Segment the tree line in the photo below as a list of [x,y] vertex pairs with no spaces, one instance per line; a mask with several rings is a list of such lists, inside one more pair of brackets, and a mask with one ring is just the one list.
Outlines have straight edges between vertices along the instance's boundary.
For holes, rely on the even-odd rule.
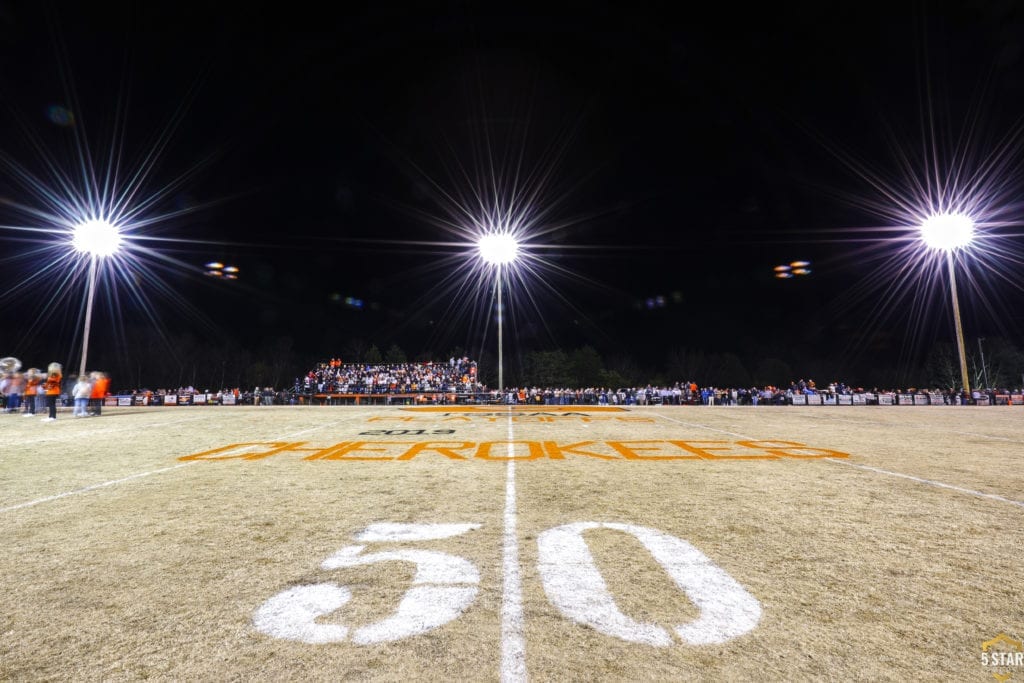
[[[951,387],[960,385],[959,359],[953,343],[935,342],[921,364],[908,364],[896,358],[871,358],[869,363],[855,367],[829,354],[806,355],[802,348],[800,358],[774,356],[760,357],[755,351],[744,354],[682,346],[667,348],[660,358],[644,358],[621,352],[602,352],[590,344],[570,349],[525,349],[506,343],[504,374],[507,386],[595,387],[668,386],[684,380],[721,387],[780,386],[801,379],[814,379],[820,387],[834,381],[867,388]],[[267,336],[249,344],[203,338],[190,332],[159,339],[144,327],[129,328],[117,349],[100,347],[91,355],[90,368],[110,372],[115,389],[192,387],[203,389],[268,387],[287,389],[322,361],[332,358],[368,364],[419,362],[447,362],[448,358],[467,356],[477,360],[481,382],[496,388],[498,372],[496,355],[488,349],[468,350],[457,346],[441,352],[424,348],[411,353],[394,343],[379,344],[362,337],[351,337],[338,348],[311,351],[299,349],[291,336]],[[988,338],[968,345],[968,367],[972,387],[1018,387],[1024,385],[1024,350],[1006,338]]]

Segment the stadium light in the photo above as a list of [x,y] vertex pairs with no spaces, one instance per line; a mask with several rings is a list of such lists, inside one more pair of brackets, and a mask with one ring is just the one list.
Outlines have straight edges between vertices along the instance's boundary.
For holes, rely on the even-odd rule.
[[83,336],[83,342],[79,377],[83,376],[86,371],[87,355],[95,288],[97,261],[102,258],[113,255],[118,251],[121,241],[120,231],[116,226],[102,219],[95,219],[81,223],[73,229],[72,247],[77,251],[90,257],[86,309]]
[[518,256],[518,242],[509,232],[492,232],[481,237],[477,244],[479,250],[480,258],[487,264],[495,267],[496,287],[496,299],[498,338],[498,383],[500,392],[504,393],[503,364],[503,332],[502,287],[503,274],[502,267],[513,264]]
[[955,276],[954,252],[969,245],[973,237],[974,221],[968,216],[957,212],[930,215],[920,226],[921,237],[927,247],[934,250],[945,252],[949,277],[951,297],[963,390],[965,395],[970,396],[970,389],[963,332]]

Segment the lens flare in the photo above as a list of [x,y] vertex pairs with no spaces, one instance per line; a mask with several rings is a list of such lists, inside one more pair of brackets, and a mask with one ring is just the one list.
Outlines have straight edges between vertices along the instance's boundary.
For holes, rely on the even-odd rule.
[[487,263],[494,265],[504,265],[514,262],[518,254],[519,247],[517,240],[508,232],[494,232],[485,235],[477,242],[481,258]]
[[974,229],[974,222],[968,215],[953,213],[931,215],[920,225],[921,237],[928,247],[945,251],[953,251],[966,246],[972,241]]
[[78,252],[100,257],[110,256],[116,253],[121,243],[120,231],[116,226],[102,219],[94,219],[82,223],[74,228],[72,243],[74,247]]

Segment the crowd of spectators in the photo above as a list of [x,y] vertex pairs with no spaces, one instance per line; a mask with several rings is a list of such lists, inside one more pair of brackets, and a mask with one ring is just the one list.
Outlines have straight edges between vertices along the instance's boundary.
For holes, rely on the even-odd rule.
[[854,387],[838,380],[820,387],[813,379],[793,380],[787,386],[739,387],[700,386],[694,381],[677,382],[669,386],[609,387],[507,387],[500,390],[488,388],[477,381],[477,364],[468,358],[451,358],[447,363],[436,362],[370,365],[366,364],[344,364],[335,359],[321,363],[295,385],[295,394],[318,395],[340,394],[392,396],[417,394],[419,399],[426,402],[452,402],[458,398],[495,404],[539,405],[786,405],[794,403],[797,396],[813,397],[812,403],[836,401],[839,396],[867,395],[872,400],[879,395],[928,393],[933,396],[941,396],[944,404],[953,405],[982,401],[987,395],[994,406],[997,395],[1009,395],[1009,390],[974,391],[972,397],[963,396],[953,389],[887,389]]
[[[974,390],[969,397],[953,389],[866,389],[835,381],[820,387],[811,379],[793,381],[784,386],[742,387],[700,386],[694,381],[677,382],[669,386],[605,387],[513,387],[500,390],[486,387],[479,382],[477,363],[467,357],[452,358],[445,362],[427,362],[372,364],[346,364],[337,359],[321,362],[287,389],[264,387],[224,389],[214,392],[189,387],[155,390],[141,389],[116,394],[123,399],[129,393],[133,405],[206,404],[239,405],[289,405],[330,402],[399,403],[485,403],[497,405],[714,405],[733,406],[848,403],[850,396],[865,398],[867,403],[879,402],[878,396],[928,394],[928,403],[941,402],[948,405],[1005,403],[1012,392],[1008,389]],[[0,377],[0,403],[6,412],[18,412],[21,391],[15,373]],[[103,383],[93,383],[88,403],[89,413],[99,414],[103,396],[107,395],[107,379],[103,375]],[[78,397],[69,385],[61,397],[64,405],[69,405]],[[93,382],[103,373],[93,373]],[[76,416],[83,410],[76,406]]]
[[347,365],[336,359],[320,363],[317,368],[309,371],[295,390],[308,394],[411,394],[422,393],[469,394],[481,392],[483,388],[477,378],[477,363],[467,357],[452,358],[447,362],[396,363],[372,365],[359,363]]

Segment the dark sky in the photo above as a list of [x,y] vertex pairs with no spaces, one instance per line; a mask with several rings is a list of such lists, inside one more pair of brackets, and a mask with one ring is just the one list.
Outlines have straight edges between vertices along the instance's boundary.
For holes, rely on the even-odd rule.
[[[529,277],[532,302],[517,294],[511,343],[533,348],[574,347],[587,342],[610,354],[660,355],[670,346],[777,356],[807,345],[817,354],[874,348],[891,355],[925,353],[928,339],[950,337],[951,319],[941,303],[920,317],[912,296],[879,312],[886,274],[877,231],[867,244],[854,229],[892,224],[869,208],[881,195],[847,163],[850,154],[880,177],[898,177],[901,152],[917,158],[928,139],[925,112],[936,116],[938,147],[970,137],[981,159],[1017,129],[1024,101],[1024,11],[1015,3],[909,3],[788,6],[751,11],[725,2],[718,8],[585,4],[426,3],[419,9],[348,5],[324,10],[303,6],[241,11],[180,3],[0,5],[0,94],[4,110],[0,149],[16,165],[52,182],[45,157],[77,178],[76,144],[83,144],[102,168],[113,140],[120,140],[123,169],[137,169],[155,144],[166,140],[140,194],[150,195],[183,176],[152,208],[164,217],[141,233],[180,241],[149,244],[195,271],[154,269],[144,285],[159,324],[170,333],[226,334],[255,349],[261,339],[289,333],[304,354],[334,355],[352,337],[444,354],[454,345],[480,348],[483,327],[443,285],[453,270],[452,249],[429,244],[453,240],[430,219],[451,217],[440,194],[467,195],[467,182],[492,167],[543,178],[535,204],[547,210],[534,244],[552,267]],[[27,355],[41,346],[73,359],[75,322],[17,334],[46,305],[33,297],[40,287],[10,294],[30,266],[22,233],[4,230],[9,294],[0,302],[7,353]],[[979,275],[979,295],[963,292],[968,336],[1021,336],[1019,284],[987,307],[997,289]],[[119,318],[98,307],[100,346],[108,329],[145,321],[135,305],[122,302]],[[39,203],[7,165],[0,187],[8,203]],[[240,266],[238,282],[215,282],[198,271],[210,259]],[[773,265],[810,259],[812,274],[786,281],[773,278]],[[0,224],[25,227],[37,219],[7,205]],[[78,316],[80,296],[66,296],[54,319]],[[1021,150],[1011,145],[1006,173],[1017,171]],[[164,285],[196,309],[184,316]],[[1009,183],[1021,199],[1018,174]]]

